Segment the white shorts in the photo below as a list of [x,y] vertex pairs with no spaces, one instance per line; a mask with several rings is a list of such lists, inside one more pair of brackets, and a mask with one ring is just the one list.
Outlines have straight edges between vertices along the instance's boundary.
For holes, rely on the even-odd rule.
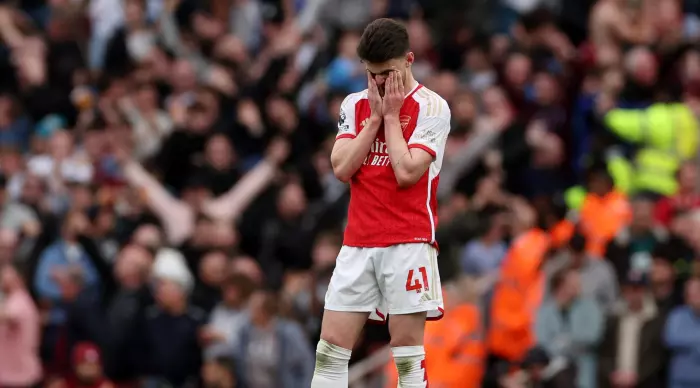
[[366,248],[343,246],[337,258],[336,265],[325,298],[325,309],[332,311],[357,312],[369,312],[371,321],[385,321],[388,314],[397,315],[426,312],[429,320],[436,320],[442,318],[444,311],[442,292],[437,263],[437,250],[432,245],[425,243],[409,243],[380,248]]

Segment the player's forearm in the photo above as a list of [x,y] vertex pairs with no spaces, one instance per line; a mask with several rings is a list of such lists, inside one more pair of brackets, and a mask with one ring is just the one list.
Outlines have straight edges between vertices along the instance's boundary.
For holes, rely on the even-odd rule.
[[384,128],[388,154],[398,183],[400,187],[407,187],[412,185],[417,182],[423,172],[415,162],[407,143],[403,136],[403,132],[398,118],[388,117],[384,117]]
[[376,137],[381,121],[371,118],[368,124],[354,139],[346,140],[343,145],[337,141],[331,155],[331,163],[334,174],[341,182],[348,182],[360,167],[366,158]]

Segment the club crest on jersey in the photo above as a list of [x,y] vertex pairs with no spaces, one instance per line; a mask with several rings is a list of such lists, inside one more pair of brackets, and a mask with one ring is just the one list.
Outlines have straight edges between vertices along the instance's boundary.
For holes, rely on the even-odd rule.
[[361,128],[364,128],[367,124],[369,122],[369,118],[365,118],[360,124]]
[[399,118],[402,131],[405,131],[409,124],[411,120],[411,116],[403,115],[402,114]]

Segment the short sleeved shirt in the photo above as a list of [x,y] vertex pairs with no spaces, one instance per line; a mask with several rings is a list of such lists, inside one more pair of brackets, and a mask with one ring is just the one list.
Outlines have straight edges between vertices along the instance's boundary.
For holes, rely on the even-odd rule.
[[[409,149],[420,148],[434,157],[431,165],[417,183],[407,188],[399,188],[389,157],[383,128],[378,129],[377,136],[364,163],[351,179],[350,184],[351,195],[347,225],[344,237],[344,245],[358,247],[383,247],[406,243],[426,243],[435,244],[435,232],[437,225],[437,201],[436,196],[446,140],[450,130],[450,110],[446,101],[436,93],[418,84],[405,98],[399,117],[404,136]],[[360,133],[368,122],[371,112],[367,90],[348,95],[342,103],[336,139],[353,138]]]

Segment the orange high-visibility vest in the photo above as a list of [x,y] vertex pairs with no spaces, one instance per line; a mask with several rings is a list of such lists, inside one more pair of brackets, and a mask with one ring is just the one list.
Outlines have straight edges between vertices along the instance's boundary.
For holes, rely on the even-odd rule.
[[556,249],[564,247],[569,241],[575,232],[576,227],[574,223],[567,219],[563,219],[551,228],[549,232],[551,241],[552,248],[556,248]]
[[491,326],[488,333],[487,341],[490,351],[498,356],[517,363],[535,343],[534,322],[537,310],[541,302],[545,288],[545,277],[541,269],[541,265],[549,249],[550,243],[548,234],[538,229],[532,229],[518,238],[513,244],[505,258],[501,270],[501,276],[495,287],[491,308]]
[[584,200],[580,213],[580,224],[581,231],[586,238],[586,251],[592,255],[599,257],[603,257],[608,243],[615,237],[621,228],[629,224],[631,220],[632,214],[631,208],[627,198],[624,194],[616,191],[613,191],[601,197],[589,193]]
[[[480,388],[485,370],[486,352],[483,336],[482,325],[482,316],[477,306],[465,304],[449,310],[441,320],[426,325],[424,341],[426,354],[426,370],[430,388]],[[398,384],[398,375],[393,359],[386,365],[387,388],[396,388]]]

